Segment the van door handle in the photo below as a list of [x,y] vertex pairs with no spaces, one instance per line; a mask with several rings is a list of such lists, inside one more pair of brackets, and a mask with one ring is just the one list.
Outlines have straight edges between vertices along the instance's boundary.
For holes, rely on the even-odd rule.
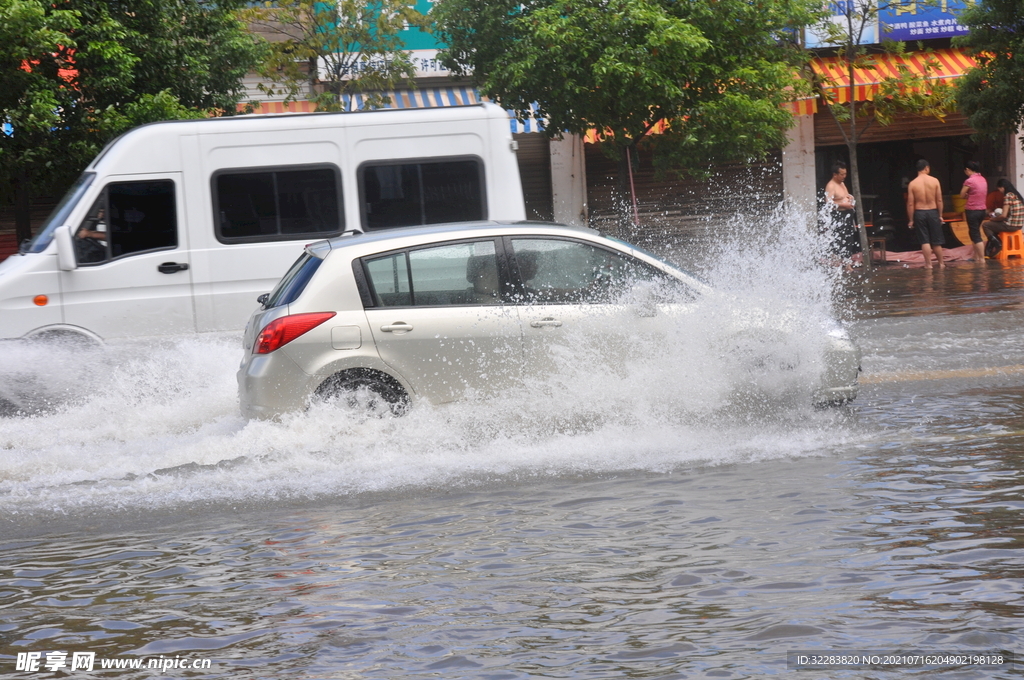
[[161,273],[170,274],[189,269],[189,265],[186,263],[164,262],[158,266],[158,271]]
[[553,318],[549,317],[541,320],[531,322],[530,326],[534,328],[540,328],[549,326],[554,327],[560,327],[562,324],[562,322]]
[[405,332],[413,330],[413,326],[409,324],[402,322],[398,322],[393,324],[381,326],[381,331],[386,332]]

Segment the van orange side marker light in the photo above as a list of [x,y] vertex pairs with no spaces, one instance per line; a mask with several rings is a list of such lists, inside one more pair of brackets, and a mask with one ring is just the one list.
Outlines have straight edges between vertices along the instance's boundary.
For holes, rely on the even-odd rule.
[[48,295],[36,295],[33,300],[34,304],[38,306],[44,306],[48,304]]

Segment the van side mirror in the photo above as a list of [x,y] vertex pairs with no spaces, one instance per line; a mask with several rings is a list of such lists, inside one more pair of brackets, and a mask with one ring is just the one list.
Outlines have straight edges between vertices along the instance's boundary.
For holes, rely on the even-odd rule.
[[74,271],[77,267],[77,261],[70,226],[64,225],[57,228],[54,233],[54,240],[57,246],[58,266],[63,271]]

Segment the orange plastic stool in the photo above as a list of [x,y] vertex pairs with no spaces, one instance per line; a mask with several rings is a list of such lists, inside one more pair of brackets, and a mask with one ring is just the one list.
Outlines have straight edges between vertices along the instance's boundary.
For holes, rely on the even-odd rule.
[[1024,259],[1024,241],[1021,230],[1017,230],[1010,232],[999,232],[998,234],[1001,240],[1002,248],[995,258],[999,260],[1006,260],[1010,257],[1015,256]]

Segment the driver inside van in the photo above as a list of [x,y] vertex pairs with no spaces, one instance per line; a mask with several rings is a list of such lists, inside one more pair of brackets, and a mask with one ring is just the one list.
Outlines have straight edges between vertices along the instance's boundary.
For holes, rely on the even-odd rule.
[[107,257],[107,228],[104,217],[104,208],[99,208],[92,217],[87,218],[82,224],[75,234],[75,247],[77,258],[80,263],[91,263],[104,261]]

